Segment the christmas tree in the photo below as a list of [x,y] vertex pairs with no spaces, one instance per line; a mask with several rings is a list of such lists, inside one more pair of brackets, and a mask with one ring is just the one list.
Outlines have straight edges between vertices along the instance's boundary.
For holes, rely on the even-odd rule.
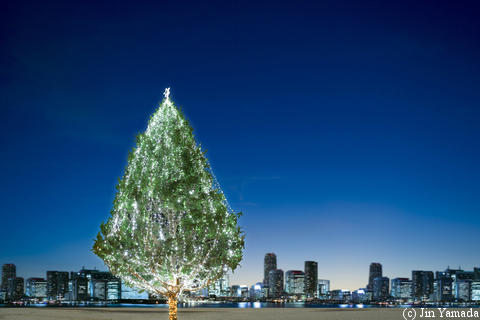
[[123,177],[119,181],[111,215],[106,223],[102,223],[93,250],[105,263],[113,274],[122,278],[128,285],[150,292],[151,294],[168,298],[170,320],[177,320],[177,300],[184,291],[194,291],[203,288],[223,276],[226,269],[234,270],[241,260],[244,243],[244,235],[236,223],[241,213],[235,213],[230,207],[201,148],[196,142],[190,124],[169,98],[169,87],[165,91],[165,98],[151,118],[146,131],[138,136],[136,148],[131,151]]

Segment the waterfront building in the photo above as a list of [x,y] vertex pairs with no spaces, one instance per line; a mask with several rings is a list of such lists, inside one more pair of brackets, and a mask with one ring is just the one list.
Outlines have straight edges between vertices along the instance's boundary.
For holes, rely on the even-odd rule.
[[[121,292],[122,288],[120,279],[114,276],[110,272],[106,271],[101,271],[94,269],[86,269],[82,268],[77,274],[78,277],[82,277],[87,279],[87,288],[89,300],[97,301],[114,300],[118,300],[122,298]],[[148,293],[147,298],[148,300]]]
[[121,299],[121,279],[118,278],[115,278],[107,280],[107,284],[106,299],[110,301],[117,301]]
[[432,271],[428,271],[414,270],[412,273],[412,297],[416,300],[425,300],[429,299],[430,295],[434,293],[433,291],[434,287],[434,276]]
[[370,297],[366,288],[361,288],[352,292],[351,298],[353,303],[366,303],[370,301]]
[[13,299],[15,295],[15,286],[16,270],[16,266],[13,264],[4,264],[2,267],[2,279],[0,289],[1,290],[3,291],[5,296],[4,300],[6,300]]
[[351,301],[351,296],[352,298],[351,292],[347,290],[334,290],[330,291],[330,299],[339,303],[346,303]]
[[388,299],[389,295],[389,285],[390,279],[386,277],[378,277],[373,279],[373,300],[378,301],[385,301]]
[[0,289],[2,289],[5,291],[9,291],[7,290],[8,286],[8,283],[9,279],[14,279],[16,276],[16,266],[13,264],[4,264],[2,267],[2,279]]
[[247,285],[240,285],[240,294],[241,298],[246,299],[248,299],[249,295],[249,290]]
[[326,299],[330,290],[330,280],[322,279],[318,279],[317,282],[317,297],[321,299]]
[[406,301],[412,298],[412,281],[407,278],[396,278],[391,280],[391,295],[394,299]]
[[268,283],[270,284],[268,297],[271,298],[278,298],[282,296],[283,295],[284,271],[280,269],[275,269],[277,270],[272,270],[269,272],[269,276]]
[[226,272],[223,277],[217,280],[211,285],[208,288],[208,295],[211,296],[220,297],[224,297],[229,296],[230,292],[229,283],[229,276]]
[[305,272],[304,270],[305,278],[305,283],[304,288],[305,294],[307,298],[314,298],[317,296],[317,292],[318,270],[318,263],[315,261],[305,261]]
[[290,295],[303,295],[304,293],[304,288],[305,276],[303,271],[297,270],[290,270],[285,273],[285,292]]
[[462,302],[467,302],[472,300],[471,297],[471,286],[472,280],[459,280],[457,279],[454,283],[454,297],[455,301]]
[[242,294],[241,287],[240,285],[232,285],[231,288],[231,293],[230,295],[231,297],[240,298]]
[[69,284],[69,288],[68,292],[69,292],[67,300],[74,301],[89,301],[88,284],[88,279],[82,275],[76,272],[71,272],[70,277]]
[[436,272],[435,287],[433,298],[434,301],[443,302],[449,302],[453,301],[453,280],[451,276],[448,272]]
[[264,279],[263,283],[268,285],[269,274],[271,270],[276,270],[277,268],[277,258],[275,254],[273,253],[267,253],[264,258]]
[[379,263],[374,262],[370,264],[369,271],[369,280],[366,288],[367,288],[368,291],[373,291],[373,282],[375,278],[380,278],[383,276],[382,269],[382,265]]
[[68,272],[58,271],[47,271],[47,279],[46,277],[47,285],[47,298],[51,300],[63,300],[68,292],[68,288],[69,276]]
[[22,277],[16,277],[14,281],[14,291],[13,298],[14,300],[18,300],[22,298],[24,295],[24,286],[25,288],[24,282],[24,278]]
[[264,290],[263,289],[264,285],[263,282],[258,282],[254,285],[252,285],[249,291],[249,298],[254,301],[262,299],[266,297],[264,294]]
[[47,295],[47,283],[45,279],[41,278],[28,278],[26,281],[26,287],[25,294],[27,297],[34,298],[39,298],[37,299],[45,298]]
[[262,289],[262,294],[263,298],[268,298],[269,294],[270,288],[268,284],[263,284]]
[[480,281],[472,281],[470,287],[470,293],[471,301],[480,301]]

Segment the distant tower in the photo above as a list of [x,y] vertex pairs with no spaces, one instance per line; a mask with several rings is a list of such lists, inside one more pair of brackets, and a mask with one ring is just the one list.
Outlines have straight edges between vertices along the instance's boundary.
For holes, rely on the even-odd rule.
[[3,290],[7,290],[8,286],[9,279],[13,279],[9,281],[11,281],[16,278],[16,266],[13,264],[4,264],[2,267],[2,276],[1,289]]
[[318,273],[318,263],[314,261],[305,261],[305,283],[304,288],[305,294],[307,298],[312,298],[316,297],[317,293]]
[[275,254],[273,253],[268,253],[265,255],[264,262],[264,279],[263,283],[268,285],[269,283],[269,272],[272,270],[276,270],[277,268],[277,259]]
[[382,276],[382,265],[379,263],[375,263],[375,262],[370,264],[369,275],[369,281],[367,285],[367,290],[372,291],[373,291],[373,287],[374,279],[377,278],[381,278]]
[[13,299],[15,294],[16,265],[12,264],[4,264],[2,267],[2,280],[1,287],[0,289],[5,292],[6,292],[6,295],[7,299]]

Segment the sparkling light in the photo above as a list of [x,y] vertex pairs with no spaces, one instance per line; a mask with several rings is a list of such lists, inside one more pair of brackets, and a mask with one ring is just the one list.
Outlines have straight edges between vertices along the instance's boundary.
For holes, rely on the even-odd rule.
[[170,88],[166,88],[164,94],[165,98],[151,117],[146,132],[137,136],[137,146],[129,155],[128,164],[123,176],[119,181],[111,215],[107,222],[101,225],[101,230],[92,249],[106,264],[114,275],[119,276],[130,286],[145,290],[155,295],[167,297],[169,301],[170,320],[176,319],[177,301],[182,292],[201,289],[222,276],[229,269],[235,270],[241,260],[244,243],[244,235],[236,223],[240,215],[231,209],[203,152],[195,140],[190,125],[170,99]]

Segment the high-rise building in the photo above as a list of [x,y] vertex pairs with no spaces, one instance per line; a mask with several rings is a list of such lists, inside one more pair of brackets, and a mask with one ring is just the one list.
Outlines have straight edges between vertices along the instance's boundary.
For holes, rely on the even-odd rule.
[[107,293],[106,299],[109,300],[120,300],[121,298],[121,279],[117,278],[107,280],[107,290],[106,295]]
[[4,264],[2,267],[2,276],[1,289],[2,289],[6,290],[8,285],[8,279],[14,279],[16,276],[16,266],[13,264]]
[[376,278],[381,278],[383,275],[382,270],[382,266],[380,263],[376,263],[374,262],[370,264],[369,271],[369,280],[366,288],[370,291],[373,291],[373,280]]
[[241,288],[241,286],[239,285],[232,285],[231,288],[231,294],[229,294],[233,297],[240,298],[242,293]]
[[69,276],[68,272],[58,271],[47,271],[47,297],[51,300],[64,299],[68,292]]
[[269,273],[268,283],[270,284],[269,289],[269,297],[272,298],[278,298],[282,296],[283,294],[284,272],[280,269],[277,269],[275,270],[271,270]]
[[480,281],[473,281],[470,286],[470,293],[471,301],[480,301]]
[[28,278],[26,281],[26,296],[30,297],[31,298],[36,298],[41,299],[46,297],[47,295],[47,283],[45,279],[41,278]]
[[373,299],[376,301],[384,301],[388,299],[389,295],[389,282],[390,282],[389,278],[385,277],[378,277],[373,279]]
[[318,263],[315,261],[305,261],[305,283],[304,288],[305,294],[307,298],[312,298],[316,297],[317,292],[318,270]]
[[71,272],[70,274],[69,287],[69,295],[68,300],[73,301],[88,301],[89,299],[88,288],[88,282],[87,278],[80,274],[76,272]]
[[355,303],[365,303],[369,302],[369,297],[367,293],[366,288],[359,288],[351,293],[352,302]]
[[268,284],[269,272],[272,270],[276,270],[277,268],[277,258],[275,254],[273,253],[268,253],[265,255],[264,262],[264,284]]
[[240,285],[240,290],[241,298],[245,298],[245,299],[249,297],[249,293],[248,286],[246,285]]
[[462,302],[466,302],[471,301],[471,286],[472,280],[458,280],[454,282],[454,297],[456,301]]
[[414,270],[412,273],[412,297],[417,300],[427,300],[433,292],[434,276],[432,271],[428,271]]
[[305,276],[303,271],[297,270],[290,270],[285,273],[285,291],[287,294],[294,295],[300,295],[304,294],[304,280]]
[[2,267],[2,280],[0,289],[5,292],[5,300],[11,299],[14,297],[15,293],[15,286],[16,270],[16,266],[13,264],[4,264]]
[[208,295],[211,296],[222,297],[229,296],[230,291],[229,284],[229,276],[226,272],[221,279],[216,280],[213,284],[208,287]]
[[13,299],[16,300],[17,300],[23,297],[24,295],[24,278],[22,277],[16,277],[14,280],[14,288]]
[[121,280],[118,278],[113,276],[110,272],[106,271],[100,271],[95,269],[91,270],[82,268],[77,274],[77,277],[82,277],[87,279],[87,289],[89,300],[98,301],[113,300],[117,300],[122,299],[122,293],[121,295],[122,287]]
[[453,286],[454,286],[453,282],[452,275],[449,271],[449,268],[444,272],[436,272],[435,286],[434,295],[433,299],[436,301],[449,302],[453,301]]
[[391,280],[391,295],[394,299],[401,300],[407,300],[412,298],[412,281],[407,278],[396,278]]
[[318,283],[317,286],[318,290],[317,295],[319,298],[323,298],[323,299],[327,298],[327,296],[330,290],[330,280],[320,279],[318,279]]
[[258,282],[254,285],[252,285],[249,291],[249,295],[250,299],[254,301],[257,300],[261,299],[265,297],[263,288],[264,286],[263,282]]

